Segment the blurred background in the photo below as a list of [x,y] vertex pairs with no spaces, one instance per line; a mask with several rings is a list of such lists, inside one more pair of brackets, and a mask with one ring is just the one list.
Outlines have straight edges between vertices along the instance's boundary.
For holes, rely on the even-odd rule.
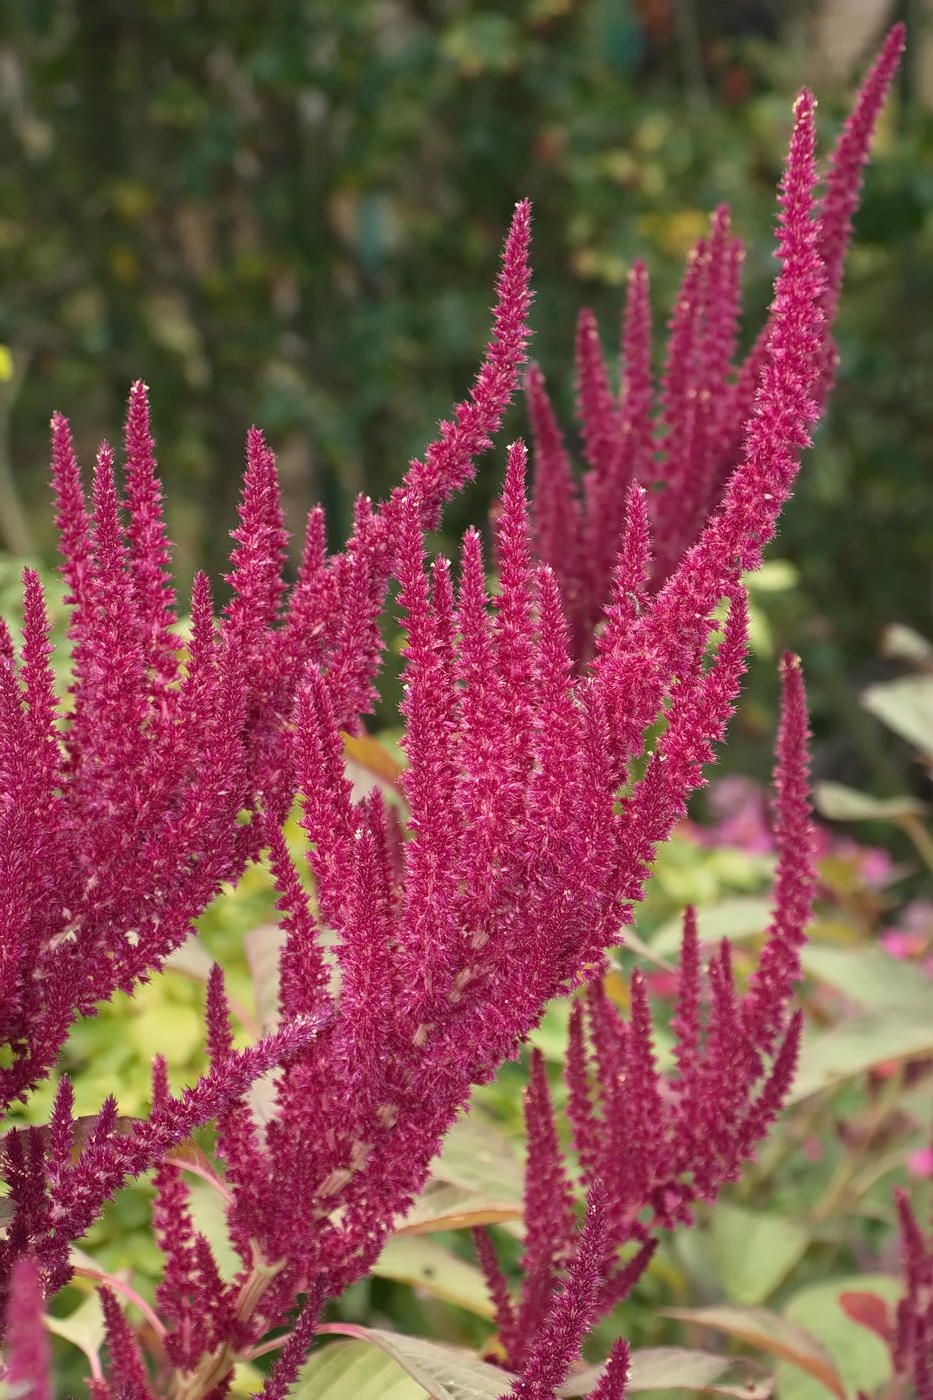
[[[717,201],[727,200],[746,245],[746,339],[758,329],[770,294],[775,198],[795,88],[807,81],[819,90],[822,149],[829,150],[857,80],[888,24],[901,17],[911,25],[908,61],[877,142],[846,278],[838,334],[843,362],[835,395],[772,553],[783,565],[756,594],[759,657],[735,750],[738,764],[764,771],[769,762],[775,649],[789,644],[805,655],[825,771],[881,789],[903,783],[857,702],[857,687],[876,673],[879,633],[892,620],[929,632],[933,552],[933,405],[933,2],[925,0],[369,0],[8,0],[0,13],[0,452],[0,546],[12,560],[55,557],[47,478],[49,412],[68,415],[87,467],[100,437],[118,437],[130,380],[149,382],[178,570],[183,584],[199,566],[220,580],[234,518],[247,426],[260,423],[278,453],[291,531],[299,538],[308,506],[324,501],[334,546],[344,538],[356,492],[384,495],[469,385],[486,338],[498,252],[516,198],[534,200],[534,345],[572,433],[572,342],[578,307],[592,305],[612,352],[628,267],[639,256],[650,266],[660,332],[686,255]],[[448,537],[483,516],[503,466],[501,446],[481,463],[477,486],[446,511]],[[522,404],[515,406],[506,434],[527,432]]]

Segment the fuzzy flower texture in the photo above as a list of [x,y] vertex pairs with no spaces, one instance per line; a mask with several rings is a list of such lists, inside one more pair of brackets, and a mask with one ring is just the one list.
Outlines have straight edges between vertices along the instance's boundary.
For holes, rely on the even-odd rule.
[[[457,567],[425,555],[425,534],[491,442],[522,373],[527,342],[529,206],[519,204],[504,251],[493,337],[471,394],[383,506],[361,498],[347,549],[328,556],[321,510],[311,512],[299,578],[289,593],[282,578],[286,547],[273,455],[253,429],[229,579],[233,599],[216,620],[206,578],[195,579],[186,644],[179,634],[144,385],[130,393],[122,492],[105,444],[87,500],[65,420],[53,419],[54,479],[71,621],[72,683],[63,703],[54,690],[42,586],[27,570],[21,646],[0,634],[0,1003],[3,1106],[23,1100],[54,1068],[73,1022],[158,971],[220,887],[265,852],[278,887],[281,933],[278,1029],[246,1050],[234,1050],[221,970],[210,976],[206,1013],[210,1072],[176,1098],[157,1059],[149,1120],[125,1122],[109,1100],[88,1130],[73,1118],[71,1085],[62,1077],[48,1127],[11,1129],[0,1145],[7,1194],[0,1274],[8,1321],[6,1377],[24,1393],[46,1396],[39,1301],[70,1278],[69,1250],[125,1181],[155,1168],[154,1233],[167,1261],[156,1304],[139,1334],[104,1288],[110,1378],[94,1377],[94,1397],[225,1396],[234,1365],[270,1349],[269,1335],[293,1319],[262,1394],[284,1398],[305,1357],[321,1306],[369,1270],[471,1091],[517,1053],[552,997],[572,994],[568,1109],[589,1204],[578,1233],[572,1185],[560,1156],[542,1063],[533,1058],[527,1105],[530,1157],[522,1296],[511,1298],[490,1237],[477,1235],[514,1397],[546,1400],[565,1379],[589,1327],[627,1293],[650,1256],[655,1231],[682,1222],[751,1156],[792,1082],[800,1023],[788,1010],[811,899],[804,694],[797,662],[786,657],[777,771],[779,861],[773,920],[756,975],[739,996],[725,943],[703,970],[692,917],[685,922],[674,1075],[657,1072],[644,985],[636,973],[627,1021],[603,992],[600,976],[640,901],[657,845],[667,838],[722,736],[739,688],[747,643],[743,572],[759,567],[833,373],[830,327],[869,138],[904,42],[900,27],[889,36],[818,187],[812,96],[799,96],[781,195],[776,289],[766,328],[746,363],[733,366],[741,256],[722,209],[690,261],[675,312],[657,408],[652,402],[646,273],[634,269],[625,319],[621,394],[613,395],[590,317],[581,320],[577,370],[587,469],[577,488],[536,370],[527,379],[536,454],[531,508],[524,445],[512,444],[495,525],[496,587],[491,597],[480,534],[468,530]],[[350,795],[342,744],[371,708],[380,655],[379,617],[394,576],[405,630],[403,810]],[[202,1124],[216,1122],[219,1161],[206,1171],[221,1194],[240,1272],[228,1282],[194,1223],[177,1146]],[[281,831],[297,794],[316,896],[309,905]],[[595,1393],[604,1400],[623,1395],[628,1360],[618,1344]],[[271,1071],[275,1103],[260,1118],[249,1089]]]

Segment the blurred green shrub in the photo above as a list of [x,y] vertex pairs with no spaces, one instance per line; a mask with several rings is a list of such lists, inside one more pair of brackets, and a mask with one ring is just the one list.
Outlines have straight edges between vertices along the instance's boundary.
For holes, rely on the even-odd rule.
[[[48,402],[70,415],[85,459],[119,428],[128,382],[140,375],[150,383],[182,577],[201,565],[219,574],[238,485],[244,431],[255,418],[278,448],[292,529],[299,536],[306,507],[320,497],[341,539],[355,492],[382,493],[467,385],[488,324],[488,274],[515,198],[535,200],[536,347],[570,422],[572,326],[581,301],[594,305],[607,339],[615,339],[622,285],[632,260],[644,255],[653,273],[658,317],[666,316],[684,255],[717,201],[728,200],[746,242],[750,334],[769,296],[772,201],[801,54],[741,31],[740,17],[773,22],[775,5],[651,6],[629,0],[283,0],[274,7],[167,0],[9,0],[0,21],[0,342],[13,350],[0,364],[0,493],[12,466],[25,509],[24,530],[0,510],[0,543],[18,554],[51,549],[44,499]],[[819,730],[839,725],[848,680],[890,617],[923,629],[930,598],[915,586],[933,543],[927,468],[933,427],[928,393],[933,347],[926,312],[933,289],[933,120],[908,106],[890,118],[870,172],[842,308],[840,387],[783,529],[780,553],[797,567],[802,582],[771,623],[776,643],[803,651]],[[766,666],[756,684],[747,746],[735,749],[739,764],[754,762],[757,708],[770,707]],[[451,533],[482,512],[490,480],[450,511]],[[821,122],[828,145],[846,98],[821,89]],[[692,51],[674,17],[692,10],[701,19]],[[525,430],[520,406],[508,429]]]

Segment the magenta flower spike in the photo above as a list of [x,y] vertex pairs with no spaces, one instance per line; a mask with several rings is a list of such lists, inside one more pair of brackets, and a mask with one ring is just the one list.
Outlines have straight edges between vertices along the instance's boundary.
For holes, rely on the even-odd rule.
[[500,1400],[557,1400],[557,1391],[566,1379],[570,1366],[579,1357],[583,1339],[593,1320],[603,1272],[606,1238],[604,1193],[600,1182],[594,1182],[589,1191],[584,1223],[578,1235],[564,1285],[556,1295],[542,1323],[518,1378]]
[[927,1238],[921,1229],[906,1193],[900,1190],[894,1193],[900,1228],[902,1264],[905,1282],[905,1294],[896,1306],[891,1351],[894,1375],[903,1386],[911,1385],[917,1400],[930,1400],[933,1395],[933,1238]]
[[[650,503],[655,555],[651,591],[659,591],[700,538],[711,515],[721,507],[730,482],[746,455],[747,428],[769,365],[776,364],[775,335],[779,337],[786,307],[775,300],[756,343],[742,363],[735,365],[743,244],[732,234],[728,207],[721,206],[690,256],[669,323],[665,362],[654,410],[650,370],[650,313],[646,272],[638,263],[631,272],[624,321],[621,386],[618,402],[612,403],[596,325],[589,312],[582,315],[577,334],[578,404],[586,467],[577,484],[539,372],[533,366],[526,385],[535,449],[534,535],[539,558],[553,567],[560,580],[577,666],[590,660],[596,630],[611,594],[611,579],[625,493],[632,479],[651,487]],[[837,310],[844,264],[872,135],[904,46],[904,27],[896,24],[866,78],[832,156],[824,192],[817,198],[798,161],[795,190],[785,190],[786,199],[810,201],[813,268],[823,267],[820,343],[812,348],[818,359],[806,393],[821,409],[832,387],[836,357],[829,334]],[[790,216],[791,239],[804,231],[796,211]],[[794,256],[786,237],[780,257]]]
[[0,1368],[0,1378],[10,1394],[21,1400],[54,1400],[51,1371],[51,1350],[43,1322],[44,1300],[39,1266],[34,1257],[24,1256],[18,1260],[13,1270],[6,1306],[5,1355]]
[[[799,662],[789,655],[782,661],[783,705],[775,778],[778,863],[773,917],[757,970],[743,996],[735,988],[727,940],[702,971],[694,911],[686,914],[677,1006],[673,1021],[675,1074],[661,1075],[654,1055],[652,1023],[644,979],[638,971],[632,974],[630,1018],[624,1020],[599,982],[592,982],[572,1009],[566,1069],[567,1108],[583,1185],[601,1189],[605,1255],[593,1316],[603,1316],[628,1294],[651,1259],[658,1231],[691,1221],[694,1202],[714,1200],[723,1182],[734,1179],[770,1126],[792,1084],[800,1033],[801,1013],[789,1010],[800,969],[799,952],[814,890],[807,782],[807,728]],[[521,1369],[558,1287],[568,1234],[570,1191],[555,1138],[542,1062],[534,1055],[526,1109],[529,1150],[526,1171],[526,1217],[529,1222],[523,1266],[525,1275],[517,1304],[507,1293],[490,1238],[478,1240],[478,1255],[490,1289],[507,1367]],[[641,1247],[625,1264],[617,1260],[617,1249],[634,1241]],[[679,728],[672,709],[669,735]]]

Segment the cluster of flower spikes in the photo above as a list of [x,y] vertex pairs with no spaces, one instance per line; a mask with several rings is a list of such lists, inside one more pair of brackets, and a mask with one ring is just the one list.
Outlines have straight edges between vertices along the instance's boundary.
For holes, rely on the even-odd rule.
[[[567,1106],[582,1183],[598,1196],[599,1226],[589,1225],[600,1251],[599,1286],[580,1310],[590,1326],[626,1296],[647,1265],[657,1244],[655,1230],[691,1223],[694,1201],[713,1202],[722,1184],[736,1178],[779,1111],[792,1082],[802,1024],[801,1012],[789,1012],[815,881],[811,860],[805,699],[798,659],[786,655],[782,661],[783,715],[777,744],[775,841],[778,854],[773,915],[758,965],[743,996],[735,991],[728,940],[723,942],[702,976],[695,912],[686,911],[675,1019],[674,1074],[660,1074],[653,1053],[651,1016],[644,979],[637,971],[631,976],[630,1017],[624,1021],[601,982],[592,982],[572,1006],[566,1068]],[[575,1191],[560,1149],[543,1057],[535,1050],[525,1102],[527,1157],[524,1210],[526,1225],[521,1295],[512,1302],[487,1229],[474,1230],[474,1240],[495,1308],[500,1363],[534,1378],[540,1370],[539,1341],[563,1292],[574,1290]],[[618,1261],[619,1248],[634,1243],[639,1247],[625,1262]]]
[[[654,550],[650,587],[659,589],[702,530],[741,457],[772,329],[773,313],[743,363],[734,365],[741,304],[740,276],[744,253],[741,241],[732,234],[728,207],[722,205],[713,215],[708,236],[700,239],[690,256],[669,325],[669,337],[656,407],[651,371],[651,315],[648,272],[639,261],[630,274],[622,332],[620,393],[613,392],[593,314],[585,309],[580,313],[576,341],[577,408],[586,470],[578,484],[539,369],[530,367],[526,388],[534,441],[534,513],[536,553],[554,569],[562,588],[577,663],[592,655],[594,633],[611,592],[612,572],[630,484],[635,480],[648,488]],[[825,272],[822,306],[827,328],[835,319],[851,227],[872,132],[903,49],[904,28],[893,27],[860,92],[831,157],[820,204],[818,245]],[[831,391],[837,359],[831,340],[826,339],[816,400],[822,405]]]
[[[475,1084],[489,1079],[536,1025],[549,998],[596,977],[640,898],[656,845],[668,836],[728,720],[744,666],[746,610],[741,573],[758,565],[807,443],[823,339],[822,272],[817,249],[813,100],[800,97],[783,189],[775,327],[745,454],[718,514],[659,595],[649,595],[650,544],[644,491],[632,489],[611,605],[595,665],[575,674],[557,581],[548,566],[534,564],[525,488],[526,450],[513,443],[497,517],[498,592],[490,599],[479,535],[470,530],[464,539],[457,586],[443,557],[426,569],[423,518],[415,489],[399,501],[396,573],[404,619],[407,839],[401,841],[396,816],[375,794],[355,805],[344,771],[340,730],[324,672],[311,666],[296,698],[291,755],[317,893],[311,912],[275,820],[264,822],[286,938],[279,959],[282,1022],[306,1021],[319,1027],[312,1048],[292,1055],[277,1077],[275,1112],[259,1126],[245,1096],[217,1116],[229,1231],[243,1270],[225,1285],[189,1216],[179,1170],[169,1162],[157,1174],[156,1233],[168,1263],[158,1297],[169,1358],[180,1374],[219,1376],[236,1358],[253,1355],[303,1294],[308,1300],[266,1389],[278,1397],[295,1371],[322,1297],[333,1296],[369,1270],[395,1220],[420,1189],[443,1136]],[[211,980],[207,1011],[211,1052],[230,1054],[228,1018],[219,974]],[[635,774],[646,729],[663,713],[667,719],[640,779]],[[730,605],[719,646],[711,650],[715,609],[724,596]],[[331,931],[337,978],[322,949],[322,930]],[[618,1210],[609,1183],[601,1217]],[[112,1349],[126,1356],[131,1341],[122,1333]]]
[[[0,1109],[4,1112],[51,1072],[74,1022],[119,990],[129,992],[165,963],[225,881],[235,881],[289,811],[296,792],[292,721],[296,695],[309,667],[315,669],[335,723],[352,732],[371,707],[381,645],[378,622],[392,572],[403,505],[411,494],[423,528],[435,528],[443,501],[468,479],[475,456],[488,448],[519,382],[528,336],[530,207],[517,206],[504,254],[492,339],[471,394],[381,510],[361,498],[348,548],[328,558],[321,510],[311,512],[299,576],[287,599],[282,573],[287,542],[273,456],[255,428],[248,435],[246,474],[229,576],[232,598],[218,624],[204,575],[193,582],[188,642],[179,631],[145,385],[132,386],[125,432],[125,493],[118,492],[112,449],[100,447],[89,504],[65,419],[52,420],[53,480],[70,622],[71,684],[64,704],[57,698],[44,592],[35,571],[25,570],[21,648],[0,621],[0,1038],[8,1054],[0,1069]],[[63,1078],[49,1130],[12,1128],[3,1138],[0,1159],[12,1222],[0,1240],[0,1306],[16,1259],[28,1253],[40,1259],[48,1291],[69,1278],[68,1251],[127,1177],[137,1176],[315,1034],[315,1021],[291,1012],[275,1033],[243,1053],[217,1048],[210,1073],[177,1101],[164,1093],[162,1062],[155,1065],[152,1120],[125,1128],[112,1100],[105,1104],[76,1161],[70,1085]]]
[[[280,521],[269,454],[253,435],[233,579],[236,595],[218,639],[202,595],[182,687],[200,684],[199,646],[217,691],[260,686],[233,716],[244,771],[231,826],[243,810],[254,815],[225,858],[228,870],[264,841],[278,885],[285,938],[280,960],[281,1034],[299,1037],[283,1050],[272,1116],[257,1124],[240,1080],[216,1113],[228,1226],[243,1269],[227,1284],[192,1221],[178,1167],[165,1159],[165,1141],[185,1114],[156,1065],[151,1120],[130,1134],[130,1163],[108,1108],[75,1162],[69,1089],[62,1080],[48,1136],[20,1133],[17,1205],[25,1223],[7,1233],[8,1263],[30,1253],[49,1274],[65,1242],[81,1232],[101,1180],[107,1196],[127,1173],[158,1162],[155,1226],[167,1267],[158,1295],[162,1344],[185,1394],[223,1396],[234,1361],[256,1355],[302,1294],[307,1299],[263,1393],[283,1397],[303,1358],[320,1304],[368,1270],[396,1219],[424,1183],[432,1157],[471,1088],[517,1052],[551,997],[595,978],[641,895],[656,845],[668,836],[727,722],[743,670],[746,614],[741,574],[758,566],[809,439],[826,339],[815,188],[813,100],[800,96],[782,193],[778,280],[769,341],[743,457],[716,513],[661,590],[652,595],[650,535],[645,490],[632,486],[600,652],[586,674],[575,673],[558,581],[550,567],[533,563],[522,444],[512,446],[497,527],[499,591],[489,600],[479,535],[467,533],[456,591],[445,559],[425,571],[424,532],[485,432],[476,416],[515,369],[515,356],[496,378],[494,348],[473,397],[381,513],[361,505],[346,563],[322,560],[319,517],[290,613],[266,641],[279,602]],[[377,653],[373,603],[392,567],[399,582],[407,635],[405,676],[407,840],[377,796],[354,805],[344,773],[340,729],[347,721],[345,695],[370,686]],[[119,534],[91,586],[82,574],[83,515],[70,506],[72,593],[89,599],[89,631],[110,615],[91,604],[105,572],[119,598],[135,589],[134,548],[148,560],[149,647],[164,633],[155,621],[158,529],[120,555]],[[598,1181],[569,1273],[590,1296],[621,1208],[618,1183]],[[139,707],[120,731],[109,691],[99,707],[122,767],[88,734],[90,773],[119,787],[137,742],[158,720],[159,706]],[[105,1293],[112,1380],[99,1394],[148,1396],[143,1359],[120,1309]],[[520,207],[506,251],[498,319],[520,341],[527,302],[527,210]],[[318,901],[310,910],[282,839],[280,786],[300,789]],[[533,1354],[567,1354],[580,1299],[565,1287],[544,1319]],[[208,992],[208,1036],[215,1071],[233,1056],[222,977],[215,971]],[[75,637],[78,682],[99,686],[123,638]],[[160,927],[138,929],[111,954],[118,967]],[[625,1358],[617,1351],[600,1400],[620,1394]],[[639,778],[644,733],[663,715],[666,723]],[[711,651],[715,609],[724,597],[730,607],[719,646]],[[321,951],[324,928],[335,936],[336,977]],[[527,1367],[516,1394],[545,1393]],[[290,667],[298,694],[289,708],[281,674]],[[35,1261],[16,1268],[28,1296]],[[11,1309],[11,1331],[22,1337],[18,1299]],[[163,1137],[147,1159],[144,1131]],[[100,497],[107,497],[109,462],[105,452]],[[242,652],[258,660],[260,678],[242,663]],[[149,791],[134,786],[136,805],[144,810]],[[762,1114],[761,1098],[735,1114]]]

